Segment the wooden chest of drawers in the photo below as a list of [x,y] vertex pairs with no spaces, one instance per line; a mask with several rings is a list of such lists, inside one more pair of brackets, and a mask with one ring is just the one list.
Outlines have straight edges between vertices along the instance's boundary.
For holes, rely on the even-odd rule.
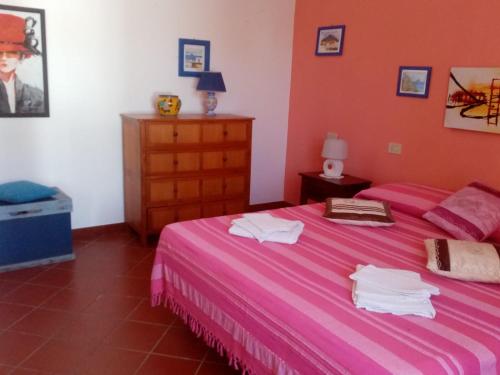
[[159,233],[166,224],[178,221],[243,212],[248,209],[250,174],[252,127],[252,118],[230,115],[218,115],[209,117],[204,115],[181,115],[168,117],[153,115],[128,115],[122,115],[124,174],[125,220],[140,236],[142,242],[146,244],[148,235]]

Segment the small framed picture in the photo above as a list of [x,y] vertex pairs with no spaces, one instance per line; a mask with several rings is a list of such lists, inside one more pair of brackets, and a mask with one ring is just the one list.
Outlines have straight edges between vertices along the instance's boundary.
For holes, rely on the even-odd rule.
[[429,94],[429,88],[432,68],[430,67],[401,66],[399,69],[397,92],[397,96],[405,96],[421,98],[427,98]]
[[210,71],[210,41],[197,40],[191,39],[179,39],[179,76],[195,77],[199,77],[200,73],[206,71]]
[[323,27],[318,28],[317,37],[317,41],[315,54],[318,56],[329,56],[342,55],[345,30],[345,25],[337,25],[333,26],[329,26]]
[[0,5],[0,117],[49,117],[49,104],[47,70],[47,52],[45,34],[45,13],[43,9],[38,9],[4,5]]

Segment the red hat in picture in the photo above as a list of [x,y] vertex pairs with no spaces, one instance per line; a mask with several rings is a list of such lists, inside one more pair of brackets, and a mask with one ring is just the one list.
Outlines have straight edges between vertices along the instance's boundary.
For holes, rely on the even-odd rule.
[[8,14],[0,14],[0,51],[16,51],[23,52],[26,58],[31,56],[31,51],[26,46],[25,20],[20,17]]

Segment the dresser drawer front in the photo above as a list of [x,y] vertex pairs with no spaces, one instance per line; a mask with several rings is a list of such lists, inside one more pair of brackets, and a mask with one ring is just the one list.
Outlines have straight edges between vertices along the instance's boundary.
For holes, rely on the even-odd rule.
[[189,205],[155,208],[148,209],[148,232],[157,233],[161,232],[164,226],[175,222],[189,220],[193,220],[202,217],[202,209],[200,204],[191,204]]
[[215,143],[223,143],[225,139],[224,130],[224,123],[210,123],[202,125],[202,143],[206,144]]
[[162,208],[154,208],[148,210],[148,232],[153,233],[158,233],[162,230],[165,225],[172,223],[176,221],[176,212],[175,208],[169,207],[164,207]]
[[228,215],[242,213],[246,211],[248,203],[246,199],[240,199],[238,200],[219,201],[213,202],[205,202],[202,207],[203,215],[204,218],[210,217]]
[[215,143],[248,142],[250,134],[249,129],[249,123],[240,121],[238,122],[214,123],[214,122],[202,124],[202,143],[208,144]]
[[180,179],[176,180],[172,179],[152,179],[147,181],[147,200],[149,204],[156,204],[169,203],[181,201],[188,201],[199,200],[201,196],[200,189],[201,179],[197,178],[192,179]]
[[221,198],[240,195],[239,196],[246,194],[247,190],[247,179],[245,175],[234,175],[236,176],[216,177],[207,177],[203,179],[202,184],[202,194],[203,198],[210,199],[217,198]]
[[161,152],[151,152],[146,155],[146,171],[147,175],[155,175],[168,174],[180,172],[196,172],[201,170],[201,154],[198,152],[181,152],[177,153]]
[[190,144],[197,144],[201,142],[201,124],[197,123],[186,123],[178,124],[167,122],[163,123],[148,123],[146,126],[146,147],[157,147]]
[[229,176],[225,178],[224,190],[224,194],[228,196],[231,195],[241,195],[246,193],[248,184],[246,176],[242,175],[235,176]]
[[224,165],[225,168],[244,168],[248,166],[249,164],[247,156],[248,154],[247,150],[229,150],[225,152]]
[[224,178],[220,177],[205,177],[202,182],[202,194],[203,198],[208,198],[208,199],[216,197],[222,197],[224,194]]
[[202,153],[202,169],[207,171],[211,170],[224,169],[243,169],[248,167],[249,163],[248,157],[248,153],[246,149],[235,149],[237,150],[217,151],[207,151]]
[[225,142],[243,142],[249,140],[248,123],[244,122],[230,122],[226,124],[225,133]]

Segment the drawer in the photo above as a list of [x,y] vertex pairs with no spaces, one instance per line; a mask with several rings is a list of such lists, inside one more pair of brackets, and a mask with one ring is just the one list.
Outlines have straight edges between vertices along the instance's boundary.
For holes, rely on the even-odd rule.
[[146,185],[147,203],[152,204],[169,203],[178,201],[199,200],[201,195],[200,190],[201,178],[196,178],[194,179],[151,179],[147,181]]
[[224,122],[216,123],[214,122],[203,124],[202,129],[202,143],[212,143],[235,142],[244,142],[248,141],[250,136],[249,131],[249,122],[234,121],[236,122]]
[[193,172],[200,171],[201,167],[201,153],[197,152],[181,152],[177,153],[161,152],[150,152],[146,154],[146,162],[145,169],[147,175],[153,175],[183,172]]
[[214,198],[228,196],[241,195],[246,193],[247,179],[245,175],[234,175],[236,176],[214,177],[207,177],[203,179],[202,184],[202,194],[203,198]]
[[146,131],[145,139],[147,147],[156,147],[176,145],[201,143],[201,124],[197,123],[186,123],[178,124],[171,122],[162,122],[160,123],[147,123],[145,133]]
[[248,123],[244,122],[230,122],[226,124],[225,142],[237,142],[241,141],[241,142],[249,140],[248,127]]
[[202,153],[202,169],[205,170],[228,169],[246,168],[249,164],[247,154],[248,156],[248,151],[245,149],[234,149],[236,150],[216,151],[207,151]]
[[190,205],[154,208],[148,209],[148,232],[159,233],[165,225],[175,222],[196,219],[201,217],[202,210],[200,204],[192,204]]
[[207,202],[203,203],[202,209],[202,213],[204,218],[217,216],[230,215],[240,213],[244,213],[247,209],[247,199],[241,199],[239,200],[231,200],[225,201]]

